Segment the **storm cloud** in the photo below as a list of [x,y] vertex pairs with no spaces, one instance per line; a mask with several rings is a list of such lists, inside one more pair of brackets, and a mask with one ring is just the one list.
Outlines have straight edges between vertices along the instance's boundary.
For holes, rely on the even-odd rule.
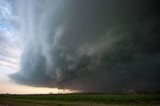
[[21,20],[21,25],[20,34],[23,44],[23,52],[21,58],[21,65],[20,71],[9,76],[10,78],[20,84],[35,86],[50,87],[64,89],[75,89],[84,92],[103,92],[120,90],[124,89],[149,90],[160,89],[160,45],[160,3],[156,0],[37,0],[29,0],[25,1],[19,1],[17,5],[19,6],[19,16]]

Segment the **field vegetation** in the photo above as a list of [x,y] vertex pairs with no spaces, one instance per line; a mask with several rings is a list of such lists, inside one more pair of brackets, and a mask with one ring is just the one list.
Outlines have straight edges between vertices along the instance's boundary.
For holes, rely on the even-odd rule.
[[153,95],[145,94],[141,95],[137,94],[131,95],[117,95],[99,94],[58,94],[34,95],[16,95],[2,94],[4,95],[0,95],[0,106],[160,106],[160,95]]

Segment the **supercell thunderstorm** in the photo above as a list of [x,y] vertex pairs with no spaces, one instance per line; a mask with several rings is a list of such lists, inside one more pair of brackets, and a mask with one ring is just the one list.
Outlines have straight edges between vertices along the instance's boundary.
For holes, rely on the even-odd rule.
[[18,83],[32,86],[53,87],[79,90],[83,92],[103,92],[120,90],[124,89],[149,90],[160,89],[160,46],[160,20],[159,22],[160,14],[159,4],[158,0],[84,0],[32,0],[21,1],[19,7],[20,11],[19,13],[21,20],[21,36],[23,43],[23,52],[21,58],[21,69],[16,73],[10,75],[10,78]]

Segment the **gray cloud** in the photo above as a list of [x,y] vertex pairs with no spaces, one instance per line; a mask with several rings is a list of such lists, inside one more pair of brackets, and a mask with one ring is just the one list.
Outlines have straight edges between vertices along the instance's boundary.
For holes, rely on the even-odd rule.
[[83,92],[102,92],[126,89],[149,90],[160,89],[159,81],[160,82],[159,74],[160,76],[160,43],[160,32],[159,28],[160,24],[159,17],[160,17],[159,4],[158,0],[120,0],[70,0],[44,0],[39,1],[23,1],[20,5],[20,13],[22,28],[21,33],[22,38],[24,41],[24,50],[21,59],[21,67],[20,71],[9,76],[18,83],[34,86],[56,87],[60,88],[75,89],[80,90]]

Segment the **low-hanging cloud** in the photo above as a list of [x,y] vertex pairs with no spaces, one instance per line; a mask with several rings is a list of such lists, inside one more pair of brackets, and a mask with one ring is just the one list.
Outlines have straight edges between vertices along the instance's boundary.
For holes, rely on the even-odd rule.
[[34,86],[54,87],[79,90],[83,92],[104,92],[125,89],[148,90],[160,89],[159,81],[160,82],[160,41],[160,20],[159,22],[160,15],[159,4],[158,0],[84,0],[34,0],[19,2],[20,7],[21,27],[21,35],[23,42],[23,53],[21,57],[21,69],[17,73],[10,75],[11,79],[15,80],[17,83]]

